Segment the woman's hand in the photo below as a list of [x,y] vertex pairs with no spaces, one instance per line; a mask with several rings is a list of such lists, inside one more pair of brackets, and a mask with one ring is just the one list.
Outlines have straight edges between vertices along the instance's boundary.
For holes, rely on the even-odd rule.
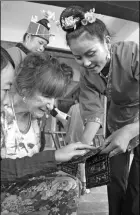
[[123,153],[125,153],[127,151],[128,145],[130,141],[132,138],[131,139],[131,134],[127,128],[127,126],[122,127],[124,128],[119,129],[110,135],[105,141],[105,143],[103,147],[102,148],[102,152],[99,154],[105,154],[109,153],[109,157],[111,157],[118,154]]
[[55,151],[55,158],[57,162],[65,162],[70,160],[75,156],[81,156],[85,154],[90,150],[92,149],[93,151],[94,147],[86,144],[82,144],[81,142],[75,142],[77,143],[72,143],[62,148]]

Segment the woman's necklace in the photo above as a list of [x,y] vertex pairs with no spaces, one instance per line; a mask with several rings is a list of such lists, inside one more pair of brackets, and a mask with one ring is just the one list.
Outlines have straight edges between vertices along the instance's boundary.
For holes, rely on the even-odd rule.
[[22,129],[19,129],[17,115],[15,112],[14,103],[13,105],[13,100],[12,98],[11,105],[12,103],[12,108],[14,116],[16,123],[15,123],[17,128],[20,133],[26,134],[30,128],[31,124],[31,113],[30,112],[26,113],[23,113],[23,115],[21,118],[20,116],[20,121],[22,125],[25,123],[25,120],[21,120],[22,119],[26,117],[28,115],[29,116],[28,119],[29,117],[27,125],[24,129],[20,130]]
[[107,81],[108,75],[108,73],[105,77],[102,73],[101,71],[99,75],[104,79],[106,80],[104,81]]
[[109,102],[111,99],[112,85],[112,61],[113,51],[111,47],[110,54],[110,59],[109,70],[107,78],[107,84],[106,95]]

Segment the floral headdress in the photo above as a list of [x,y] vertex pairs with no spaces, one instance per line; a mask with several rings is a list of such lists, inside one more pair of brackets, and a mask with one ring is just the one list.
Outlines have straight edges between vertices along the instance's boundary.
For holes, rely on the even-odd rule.
[[64,27],[66,29],[73,29],[75,30],[77,26],[76,27],[76,23],[80,21],[83,26],[84,24],[84,26],[88,24],[88,23],[92,23],[96,21],[95,8],[91,9],[89,10],[91,11],[89,11],[84,14],[84,18],[80,20],[80,17],[75,17],[75,18],[72,16],[70,16],[64,19],[63,18],[61,19],[62,27]]
[[26,32],[32,35],[39,36],[48,41],[46,42],[49,42],[49,38],[52,36],[53,36],[55,35],[51,34],[49,30],[51,26],[50,23],[51,20],[53,20],[54,22],[55,18],[55,14],[54,12],[42,10],[41,13],[43,14],[43,18],[47,20],[49,22],[46,25],[46,27],[43,25],[37,22],[39,21],[37,16],[32,16],[30,23]]

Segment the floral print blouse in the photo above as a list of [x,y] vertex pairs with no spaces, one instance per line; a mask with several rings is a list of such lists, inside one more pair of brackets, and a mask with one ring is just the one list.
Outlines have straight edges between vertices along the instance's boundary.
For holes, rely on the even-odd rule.
[[32,119],[31,117],[31,121],[27,132],[24,132],[24,133],[19,130],[17,122],[14,115],[13,111],[11,107],[8,107],[2,112],[1,117],[1,124],[2,128],[1,129],[1,157],[2,159],[7,158],[15,159],[17,158],[21,158],[27,156],[29,156],[30,157],[39,152],[41,146],[40,139],[40,130],[39,125],[36,119]]

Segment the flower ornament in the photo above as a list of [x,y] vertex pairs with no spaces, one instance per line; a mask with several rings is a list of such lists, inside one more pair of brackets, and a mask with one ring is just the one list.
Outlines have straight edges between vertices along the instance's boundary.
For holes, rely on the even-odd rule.
[[48,11],[48,19],[51,20],[55,21],[55,12]]
[[65,20],[62,18],[61,22],[62,20],[62,27],[65,27],[65,29],[69,29],[73,28],[76,29],[76,22],[80,20],[80,18],[79,17],[75,18],[72,17],[74,16],[70,16],[70,17],[65,18]]
[[82,21],[81,19],[81,23],[84,25],[87,25],[88,23],[92,23],[96,21],[96,17],[94,11],[95,13],[95,9],[94,8],[92,9],[88,12],[86,12],[84,16],[85,17]]
[[74,30],[75,30],[77,26],[76,27],[76,22],[80,21],[79,20],[82,22],[80,23],[84,26],[85,26],[89,23],[92,23],[96,21],[95,8],[91,9],[89,10],[91,11],[86,12],[84,15],[84,19],[82,19],[80,20],[80,18],[80,17],[73,18],[73,16],[70,16],[64,19],[63,18],[61,19],[62,27],[65,27],[65,29],[69,29],[74,28]]
[[38,19],[38,17],[36,16],[32,16],[31,18],[31,22],[37,23]]
[[[42,10],[41,13],[43,14],[44,18],[46,18],[48,21],[52,21],[50,20],[55,21],[55,12],[48,11]],[[51,27],[50,23],[49,22],[47,25],[50,29]]]
[[53,20],[54,22],[55,18],[55,12],[47,11],[43,10],[41,11],[44,17],[50,21],[51,20]]

